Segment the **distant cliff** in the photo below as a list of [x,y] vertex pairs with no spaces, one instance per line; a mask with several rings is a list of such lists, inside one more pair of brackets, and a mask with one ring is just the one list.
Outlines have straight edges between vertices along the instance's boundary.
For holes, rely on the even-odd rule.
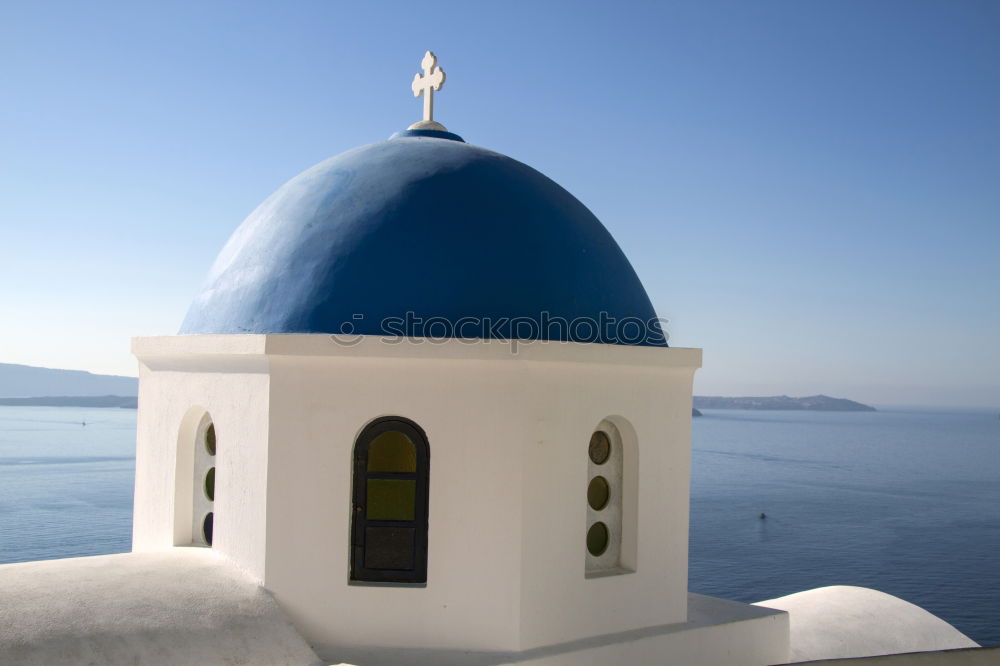
[[84,371],[55,369],[13,364],[0,363],[0,397],[65,396],[137,396],[138,380],[134,377],[92,374]]
[[877,411],[873,407],[847,399],[835,398],[823,395],[796,398],[787,396],[753,397],[736,397],[694,396],[694,407],[698,409],[736,409],[759,410],[798,410],[821,411]]

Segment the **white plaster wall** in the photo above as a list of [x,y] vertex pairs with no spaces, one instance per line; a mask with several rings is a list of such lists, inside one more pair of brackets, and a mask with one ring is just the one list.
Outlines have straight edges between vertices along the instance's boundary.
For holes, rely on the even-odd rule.
[[[685,621],[686,604],[691,378],[700,361],[700,350],[552,343],[520,346],[515,356],[504,343],[450,340],[441,344],[389,344],[371,337],[347,348],[322,335],[194,336],[137,340],[134,346],[144,365],[141,376],[139,468],[137,502],[162,503],[172,485],[173,445],[163,443],[193,403],[207,408],[216,422],[219,444],[216,501],[216,548],[262,579],[312,644],[490,650],[519,650],[586,637]],[[370,420],[387,414],[410,418],[426,431],[431,451],[428,584],[421,588],[348,585],[352,453],[355,437]],[[592,429],[609,416],[626,420],[639,439],[638,511],[631,514],[638,532],[635,573],[588,579],[584,575],[587,447]],[[163,544],[166,510],[159,506],[137,520],[136,549]],[[226,457],[226,440],[240,439],[240,453]]]
[[[391,346],[368,340],[346,354],[318,336],[274,336],[269,351],[272,396],[267,574],[265,581],[311,639],[321,644],[339,644],[512,650],[685,620],[686,606],[691,379],[700,354],[686,350],[611,348],[599,345],[538,345],[514,354],[498,343],[407,344]],[[428,582],[426,589],[348,586],[348,535],[351,500],[351,454],[356,436],[370,420],[394,414],[414,420],[426,431],[431,450]],[[625,418],[640,437],[639,571],[632,574],[587,580],[584,575],[587,447],[592,430],[606,417]],[[307,508],[317,506],[323,529],[311,529]]]
[[[524,439],[521,423],[506,414],[508,384],[498,381],[481,362],[283,357],[272,359],[271,472],[266,583],[309,638],[324,644],[506,648],[516,645],[519,602],[520,476],[518,443]],[[425,588],[348,585],[352,453],[356,436],[370,420],[387,415],[403,416],[416,422],[426,433],[430,449],[428,580]]]
[[[133,523],[133,552],[158,549],[191,543],[191,466],[177,460],[179,440],[187,435],[182,426],[197,421],[204,410],[211,415],[217,432],[215,524],[213,549],[229,557],[248,573],[260,580],[264,577],[267,437],[269,382],[264,357],[248,354],[172,355],[155,343],[159,339],[137,339],[132,346],[140,361],[139,406],[137,420],[136,479]],[[180,442],[181,446],[191,446],[193,442]]]
[[646,631],[629,632],[620,636],[620,640],[602,643],[601,639],[580,641],[578,650],[571,645],[564,651],[549,655],[545,649],[539,650],[539,656],[510,662],[525,666],[760,666],[785,663],[788,655],[788,616],[782,613],[754,616],[736,607],[734,602],[691,594],[692,621],[683,624]]
[[[529,381],[537,397],[529,402],[534,438],[527,445],[524,463],[525,487],[522,594],[521,645],[525,648],[647,626],[683,622],[686,617],[688,518],[690,466],[690,420],[692,367],[644,367],[577,364],[555,367],[539,364]],[[587,579],[585,575],[587,448],[591,433],[602,419],[625,419],[636,434],[638,453],[638,534],[635,572]],[[666,356],[675,350],[659,350]]]
[[788,658],[789,628],[788,613],[695,594],[688,594],[687,622],[589,637],[563,643],[516,652],[488,652],[433,649],[419,650],[400,648],[349,648],[337,647],[319,654],[334,663],[380,666],[404,664],[411,666],[498,666],[502,664],[541,666],[758,666],[787,663]]

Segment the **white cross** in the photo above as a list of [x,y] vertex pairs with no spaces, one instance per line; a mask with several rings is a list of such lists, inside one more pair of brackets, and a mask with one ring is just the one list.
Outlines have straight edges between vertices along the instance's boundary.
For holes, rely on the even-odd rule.
[[433,92],[440,90],[445,80],[445,73],[440,67],[436,66],[437,58],[431,51],[427,51],[422,60],[423,76],[419,73],[415,74],[411,86],[414,96],[419,97],[422,92],[424,96],[423,115],[423,122],[433,122]]

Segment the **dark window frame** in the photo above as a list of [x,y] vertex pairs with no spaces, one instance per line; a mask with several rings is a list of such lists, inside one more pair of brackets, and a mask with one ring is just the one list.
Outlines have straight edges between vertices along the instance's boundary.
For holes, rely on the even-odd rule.
[[[377,419],[367,424],[356,440],[353,452],[353,475],[352,514],[350,538],[351,548],[349,582],[355,584],[425,585],[427,578],[429,471],[430,451],[426,434],[414,421],[398,416],[390,416]],[[367,483],[369,479],[412,479],[416,480],[414,520],[410,521],[371,520],[365,517],[367,498]],[[412,547],[412,569],[378,569],[365,567],[366,543],[366,531],[368,527],[415,529]],[[367,468],[370,445],[379,435],[390,431],[400,431],[413,442],[416,450],[416,473],[369,472]]]

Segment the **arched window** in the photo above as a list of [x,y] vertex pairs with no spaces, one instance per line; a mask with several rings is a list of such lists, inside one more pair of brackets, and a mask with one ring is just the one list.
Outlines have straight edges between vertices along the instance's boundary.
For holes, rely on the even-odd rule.
[[192,544],[212,546],[213,541],[215,485],[216,432],[215,425],[210,415],[206,413],[202,418],[197,431],[197,439],[194,448],[192,514]]
[[372,421],[359,435],[354,448],[353,501],[351,536],[351,580],[365,582],[426,583],[429,473],[429,448],[425,434],[415,423],[401,417],[386,417]]
[[591,577],[635,571],[636,549],[637,456],[634,433],[626,421],[620,417],[610,417],[601,422],[592,433],[588,447],[588,468],[586,498],[586,576]]

